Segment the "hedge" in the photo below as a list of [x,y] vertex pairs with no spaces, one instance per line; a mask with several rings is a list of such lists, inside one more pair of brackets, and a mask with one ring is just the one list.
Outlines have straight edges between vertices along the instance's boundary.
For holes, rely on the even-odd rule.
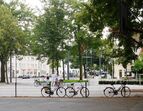
[[[123,82],[119,80],[117,81],[106,81],[108,80],[104,81],[103,80],[98,82],[100,83],[98,84],[111,84],[112,83],[117,84],[121,84]],[[126,81],[126,84],[133,85],[139,85],[141,82],[141,85],[143,85],[143,81],[139,82],[140,81]]]
[[68,83],[81,82],[88,82],[88,80],[64,80],[64,83]]

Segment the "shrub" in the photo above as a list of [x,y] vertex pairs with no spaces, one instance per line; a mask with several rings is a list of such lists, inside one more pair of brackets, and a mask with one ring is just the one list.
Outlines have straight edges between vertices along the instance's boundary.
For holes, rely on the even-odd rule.
[[[117,84],[121,84],[123,82],[119,80],[117,81],[105,81],[101,80],[103,81],[99,81],[99,84],[111,84],[112,83]],[[126,84],[133,85],[139,85],[141,83],[138,81],[126,81]],[[141,81],[142,86],[143,85],[143,81]]]
[[64,80],[64,83],[68,83],[79,82],[88,82],[88,80]]

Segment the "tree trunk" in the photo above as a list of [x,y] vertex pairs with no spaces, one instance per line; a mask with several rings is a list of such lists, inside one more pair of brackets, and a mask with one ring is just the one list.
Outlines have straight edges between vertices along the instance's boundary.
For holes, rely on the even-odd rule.
[[65,73],[64,64],[64,60],[62,60],[63,68],[63,80],[65,80]]
[[5,82],[5,61],[1,60],[1,82]]
[[54,60],[52,60],[52,74],[54,74]]
[[56,64],[57,76],[59,76],[59,71],[58,60],[56,60]]
[[82,70],[82,58],[81,45],[82,44],[78,43],[78,47],[79,57],[79,62],[80,74],[80,78],[78,79],[82,80],[83,79]]
[[[80,38],[78,40],[77,35],[78,34],[74,33],[75,35],[76,40],[77,38],[78,49],[79,63],[80,77],[79,79],[82,80],[83,79],[82,68],[82,62],[83,64],[82,59],[82,50],[83,52],[82,48],[81,44],[82,46],[81,42],[82,42]],[[77,31],[78,33],[80,30],[80,26],[78,24]]]
[[[83,76],[82,71],[83,73],[82,68],[82,60],[80,59],[80,80],[83,80]],[[82,57],[78,57],[80,58]]]
[[84,64],[84,78],[87,78],[87,75],[86,64]]
[[12,54],[10,54],[10,83],[12,83]]
[[6,71],[5,75],[7,84],[9,84],[8,76],[7,67],[7,62],[5,65],[5,73]]

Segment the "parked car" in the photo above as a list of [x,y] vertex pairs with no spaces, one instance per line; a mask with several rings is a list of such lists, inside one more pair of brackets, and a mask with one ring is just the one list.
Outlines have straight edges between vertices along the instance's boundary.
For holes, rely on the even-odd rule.
[[23,78],[23,76],[21,75],[19,75],[18,78]]
[[30,76],[28,75],[24,75],[23,74],[22,79],[30,79]]

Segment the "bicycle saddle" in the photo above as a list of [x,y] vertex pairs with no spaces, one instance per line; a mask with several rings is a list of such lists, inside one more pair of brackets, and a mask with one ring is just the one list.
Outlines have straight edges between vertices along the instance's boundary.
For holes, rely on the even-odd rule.
[[126,81],[122,81],[122,84],[125,85],[126,85]]
[[71,86],[75,85],[73,84],[75,83],[71,83]]

